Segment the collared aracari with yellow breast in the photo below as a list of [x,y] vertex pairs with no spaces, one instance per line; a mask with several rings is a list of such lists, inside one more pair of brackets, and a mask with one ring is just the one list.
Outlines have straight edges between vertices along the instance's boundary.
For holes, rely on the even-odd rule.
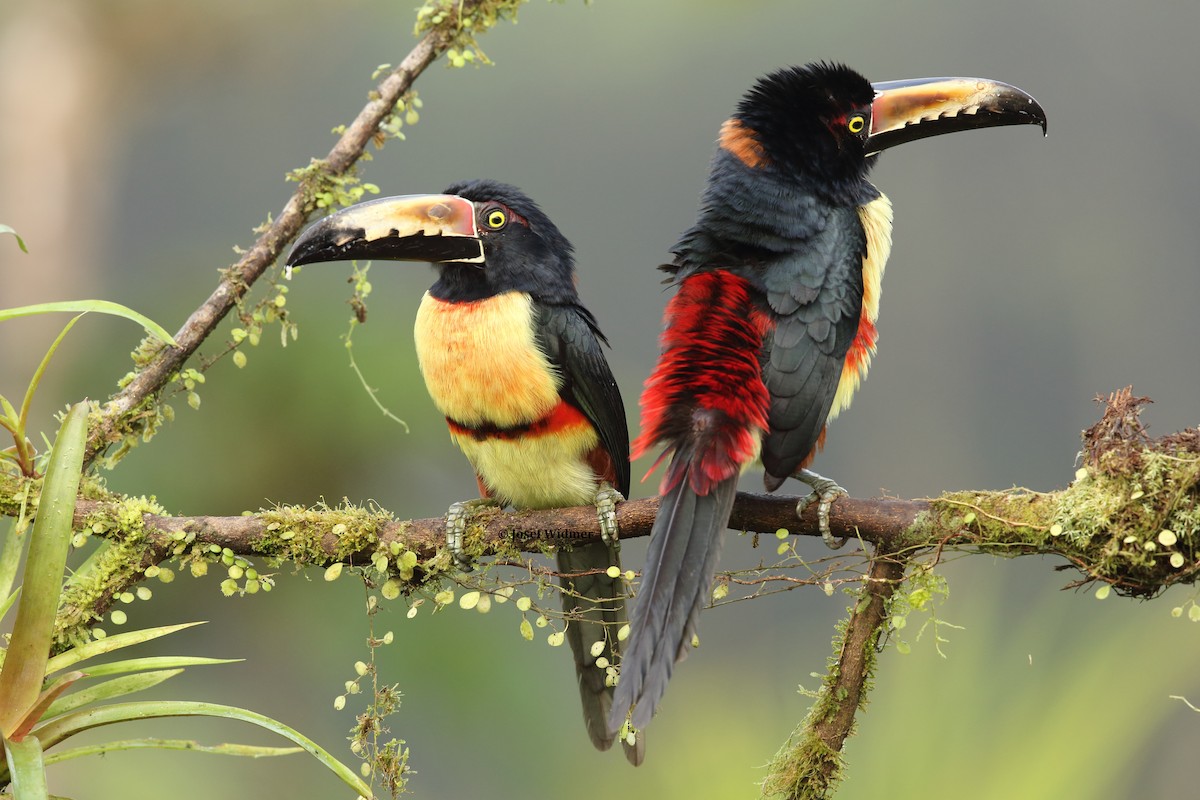
[[826,425],[848,406],[874,355],[882,273],[891,247],[892,208],[867,177],[881,150],[909,141],[967,129],[1029,123],[1047,126],[1043,109],[1024,91],[995,81],[969,78],[922,79],[873,84],[846,66],[819,63],[779,70],[758,80],[722,127],[697,221],[673,247],[674,261],[663,267],[678,290],[666,307],[661,356],[641,395],[642,432],[634,444],[634,457],[662,444],[668,464],[609,723],[614,735],[627,724],[638,730],[649,722],[675,666],[691,649],[701,608],[706,604],[741,471],[761,459],[768,492],[795,476],[813,489],[796,510],[817,499],[821,532],[832,548],[842,546],[828,531],[829,505],[844,489],[806,469],[824,440]]
[[[619,567],[614,503],[629,492],[630,473],[628,431],[622,399],[601,347],[606,341],[591,313],[582,305],[575,286],[573,246],[530,198],[515,187],[494,181],[467,181],[450,186],[443,194],[383,198],[348,208],[315,224],[295,243],[287,265],[362,258],[434,262],[439,276],[420,303],[415,326],[416,350],[428,391],[449,426],[451,437],[473,466],[483,501],[530,510],[596,504],[605,540],[559,549],[558,570],[562,576],[564,609],[573,615],[567,626],[588,733],[598,749],[609,749],[614,738],[607,725],[613,691],[612,664],[617,663],[617,631],[626,623],[624,578],[609,576],[610,567]],[[447,516],[449,544],[459,555],[467,508],[480,500],[454,504]],[[623,742],[629,761],[642,761],[644,744]]]

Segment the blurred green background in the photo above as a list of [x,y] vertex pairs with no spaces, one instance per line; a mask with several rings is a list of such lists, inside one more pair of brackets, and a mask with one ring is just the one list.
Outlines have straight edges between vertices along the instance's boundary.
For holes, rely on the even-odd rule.
[[[1198,423],[1197,143],[1200,5],[953,0],[835,3],[599,0],[592,6],[536,2],[481,41],[496,67],[454,70],[435,65],[420,81],[422,120],[362,171],[388,195],[436,191],[465,176],[516,182],[542,204],[578,249],[581,292],[614,344],[610,359],[634,421],[639,385],[652,366],[664,294],[654,267],[693,216],[718,127],[753,79],[773,67],[819,59],[844,60],[874,80],[957,73],[998,78],[1032,91],[1050,114],[1048,139],[1027,128],[991,130],[908,145],[885,155],[873,178],[896,204],[896,235],[882,304],[880,352],[864,390],[834,426],[816,467],[860,495],[926,496],[954,488],[1059,488],[1071,479],[1079,432],[1098,416],[1091,397],[1129,384],[1158,401],[1144,416],[1157,435]],[[292,191],[282,175],[329,150],[332,129],[362,108],[377,64],[399,61],[412,45],[410,4],[298,0],[166,5],[138,0],[4,0],[0,31],[0,219],[25,236],[31,255],[0,239],[0,306],[94,296],[129,304],[174,330],[215,285],[218,271]],[[871,704],[848,748],[849,777],[838,797],[1180,797],[1193,793],[1200,717],[1167,695],[1200,696],[1200,628],[1169,616],[1187,590],[1147,604],[1060,590],[1072,577],[1055,560],[971,558],[944,565],[952,593],[938,615],[957,625],[940,658],[927,636],[906,656],[885,652]],[[797,685],[815,686],[846,598],[804,590],[706,613],[703,646],[676,674],[639,770],[587,744],[567,654],[521,640],[512,607],[406,618],[399,603],[374,620],[397,639],[384,653],[384,676],[407,696],[392,731],[410,742],[418,797],[755,797],[764,764],[808,708]],[[356,357],[386,404],[411,425],[410,433],[380,416],[350,371],[340,338],[349,317],[346,267],[310,268],[290,284],[288,308],[302,332],[285,350],[271,330],[240,371],[227,359],[210,371],[198,412],[177,399],[177,420],[109,476],[114,490],[151,494],[177,514],[229,514],[278,502],[373,501],[403,517],[437,516],[476,487],[424,392],[410,342],[415,307],[432,274],[427,266],[377,264],[368,324],[355,333]],[[344,739],[359,705],[333,711],[368,636],[362,586],[286,569],[273,594],[223,599],[215,576],[154,586],[157,602],[130,608],[130,625],[207,618],[211,624],[179,636],[165,650],[247,658],[236,666],[193,671],[161,694],[245,705],[294,725],[349,759]],[[344,797],[344,789],[310,760],[255,762],[141,753],[75,763],[52,771],[51,791],[77,797]],[[38,404],[38,429],[50,429],[52,412],[78,396],[107,397],[139,335],[123,320],[84,319],[63,348]],[[62,319],[0,325],[0,393],[17,397]],[[139,733],[262,741],[254,730],[191,723],[146,725]],[[729,539],[726,564],[757,562],[747,539]],[[644,543],[627,543],[626,563],[640,567]]]

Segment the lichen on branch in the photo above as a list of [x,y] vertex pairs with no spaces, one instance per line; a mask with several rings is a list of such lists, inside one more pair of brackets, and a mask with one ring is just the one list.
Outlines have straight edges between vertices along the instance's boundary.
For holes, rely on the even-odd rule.
[[372,91],[367,103],[351,123],[337,128],[339,138],[326,156],[310,163],[298,187],[278,214],[257,229],[258,238],[223,274],[212,294],[189,317],[175,335],[177,347],[138,348],[134,370],[121,380],[118,391],[94,414],[89,426],[88,463],[112,445],[122,455],[139,442],[148,438],[156,431],[164,417],[156,398],[182,372],[184,365],[257,281],[265,274],[305,225],[327,195],[334,200],[352,196],[369,185],[354,182],[354,168],[362,159],[369,158],[367,147],[394,134],[397,104],[403,104],[407,115],[417,104],[411,93],[413,83],[424,70],[450,48],[472,41],[499,20],[514,13],[519,2],[512,0],[459,0],[435,5],[442,13],[425,14],[418,22],[420,40],[396,67],[388,72]]
[[1129,386],[1104,398],[1097,398],[1105,407],[1101,421],[1084,432],[1079,468],[1065,490],[1046,493],[1017,490],[1002,492],[965,492],[942,495],[931,507],[933,530],[959,528],[962,532],[943,541],[946,546],[975,547],[999,555],[1050,554],[1062,556],[1082,574],[1070,587],[1100,581],[1122,595],[1152,597],[1175,583],[1195,584],[1200,576],[1200,429],[1190,429],[1151,439],[1139,418],[1148,398],[1134,397]]

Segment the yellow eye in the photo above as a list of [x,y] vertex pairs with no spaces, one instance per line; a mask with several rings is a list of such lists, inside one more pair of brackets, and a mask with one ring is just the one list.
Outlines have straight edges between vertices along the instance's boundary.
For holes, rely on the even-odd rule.
[[505,226],[507,222],[507,216],[501,209],[492,209],[487,215],[485,220],[488,227],[495,229],[499,229]]
[[859,133],[865,128],[865,118],[861,115],[854,115],[848,120],[847,125],[849,131],[855,134]]

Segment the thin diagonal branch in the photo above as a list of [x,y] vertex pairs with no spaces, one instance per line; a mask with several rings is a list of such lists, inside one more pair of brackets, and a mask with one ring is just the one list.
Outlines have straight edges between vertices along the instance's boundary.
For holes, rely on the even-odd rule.
[[[87,450],[89,463],[103,449],[139,427],[133,418],[148,399],[158,394],[249,289],[279,257],[286,245],[298,235],[314,210],[309,195],[312,187],[302,182],[257,241],[238,261],[225,271],[215,290],[191,315],[175,335],[178,347],[164,347],[144,366],[137,371],[131,381],[109,400],[92,423]],[[452,39],[446,26],[440,26],[427,32],[398,66],[382,80],[371,94],[371,99],[343,133],[323,161],[321,172],[326,177],[340,177],[348,174],[362,157],[368,144],[380,131],[380,126],[423,71],[444,52]],[[459,13],[466,14],[479,4],[479,0],[465,0]]]

